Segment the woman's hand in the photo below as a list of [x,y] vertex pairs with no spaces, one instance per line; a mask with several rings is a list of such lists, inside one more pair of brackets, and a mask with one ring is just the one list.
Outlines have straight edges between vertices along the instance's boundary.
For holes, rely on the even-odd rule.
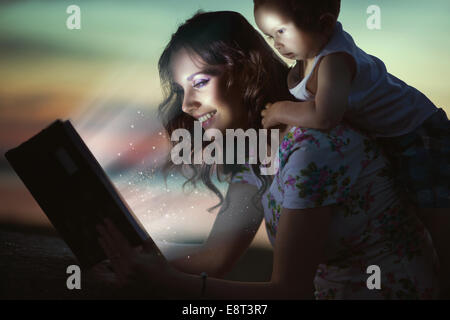
[[89,274],[89,276],[93,277],[95,280],[99,281],[104,285],[110,287],[114,289],[120,288],[120,285],[117,276],[114,272],[111,267],[111,263],[107,260],[106,260],[99,263],[92,267],[88,270]]
[[99,242],[111,262],[111,265],[116,277],[109,276],[110,283],[116,281],[120,287],[138,287],[145,289],[150,286],[154,289],[157,287],[162,289],[164,283],[176,272],[169,264],[152,240],[150,239],[144,243],[141,250],[132,247],[128,241],[113,223],[109,219],[105,219],[103,225],[97,225],[97,229],[100,234]]
[[263,128],[266,129],[281,124],[278,119],[279,112],[281,111],[283,102],[279,101],[281,102],[269,103],[265,106],[265,109],[261,111],[262,121]]

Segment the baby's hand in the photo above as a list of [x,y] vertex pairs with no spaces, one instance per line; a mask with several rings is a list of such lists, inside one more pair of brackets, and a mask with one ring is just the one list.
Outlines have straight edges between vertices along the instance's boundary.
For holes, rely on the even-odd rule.
[[263,129],[264,128],[265,129],[281,124],[278,120],[277,116],[281,110],[282,108],[282,102],[276,102],[274,103],[268,103],[265,107],[265,109],[261,111]]

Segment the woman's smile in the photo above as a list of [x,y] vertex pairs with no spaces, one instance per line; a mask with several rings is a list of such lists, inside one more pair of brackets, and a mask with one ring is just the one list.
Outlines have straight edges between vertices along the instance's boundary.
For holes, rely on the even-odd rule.
[[225,67],[221,65],[207,65],[200,57],[189,52],[185,49],[180,49],[172,55],[170,65],[174,82],[180,89],[183,98],[181,107],[183,111],[199,121],[204,129],[213,128],[217,129],[224,133],[226,129],[241,128],[245,128],[247,121],[245,109],[242,106],[242,98],[238,93],[237,88],[228,88],[226,84],[228,79],[225,71]]
[[197,120],[201,122],[203,128],[206,129],[210,127],[215,120],[216,118],[217,110],[210,112],[198,118]]

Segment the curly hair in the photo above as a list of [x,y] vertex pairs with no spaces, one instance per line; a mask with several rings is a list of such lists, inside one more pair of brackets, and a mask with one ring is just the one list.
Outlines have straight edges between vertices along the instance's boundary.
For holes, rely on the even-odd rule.
[[340,12],[341,0],[254,0],[254,8],[255,12],[259,7],[268,6],[277,10],[291,19],[299,29],[310,32],[321,32],[324,30],[320,20],[321,14],[330,13],[338,18]]
[[[226,85],[228,89],[238,84],[242,92],[242,105],[247,108],[248,120],[247,128],[261,129],[261,110],[267,103],[282,100],[292,100],[287,87],[286,80],[288,72],[288,66],[277,56],[264,39],[248,22],[240,13],[228,11],[212,12],[203,12],[199,11],[177,29],[164,50],[159,60],[159,72],[164,95],[164,99],[158,108],[158,116],[170,137],[175,129],[182,128],[186,129],[193,135],[194,122],[196,119],[187,114],[182,112],[183,92],[178,89],[174,83],[170,67],[171,56],[182,48],[198,56],[209,66],[225,66]],[[192,174],[188,178],[183,169],[178,168],[188,180],[183,185],[183,190],[188,181],[196,187],[196,182],[200,180],[219,197],[220,203],[208,210],[208,212],[223,204],[224,199],[221,193],[211,181],[211,176],[215,170],[219,181],[224,181],[212,165],[203,164],[199,165],[189,164]],[[258,191],[257,196],[261,196],[267,188],[269,177],[260,175],[259,165],[252,164],[253,169],[262,183],[262,187]],[[236,165],[223,164],[223,172],[229,177],[239,171],[240,167]],[[166,177],[175,165],[169,161],[163,168]],[[193,146],[190,155],[193,157]]]

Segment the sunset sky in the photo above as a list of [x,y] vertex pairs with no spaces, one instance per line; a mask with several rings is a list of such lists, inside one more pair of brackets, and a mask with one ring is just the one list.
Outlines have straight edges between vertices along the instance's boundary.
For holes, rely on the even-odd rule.
[[[150,166],[157,166],[167,151],[164,138],[154,112],[161,97],[157,67],[157,60],[168,40],[179,24],[199,10],[229,10],[241,12],[254,26],[252,1],[234,0],[159,0],[101,1],[97,0],[61,1],[0,1],[0,204],[0,221],[28,222],[38,224],[47,224],[45,217],[19,180],[11,171],[3,155],[6,150],[19,144],[58,118],[71,119],[97,158],[124,195],[141,217],[151,208],[157,210],[162,204],[180,195],[172,194],[159,195],[157,200],[148,197],[143,201],[144,189],[149,188],[156,194],[161,191],[159,179],[138,180],[140,173]],[[384,61],[389,72],[423,92],[438,106],[450,113],[450,60],[449,23],[450,4],[449,0],[370,0],[343,0],[339,20],[361,48]],[[216,203],[216,197],[210,196],[201,201],[199,206],[187,212],[182,204],[172,203],[171,215],[177,222],[151,223],[161,220],[162,214],[157,219],[152,216],[144,222],[148,229],[166,228],[172,224],[183,234],[181,212],[188,219],[200,214],[199,210]],[[76,3],[81,9],[81,30],[67,30],[66,25],[66,7]],[[377,4],[381,9],[381,30],[369,30],[366,26],[367,6]],[[209,214],[203,235],[214,220]],[[127,179],[140,186],[130,191]],[[189,200],[198,204],[197,197]]]

